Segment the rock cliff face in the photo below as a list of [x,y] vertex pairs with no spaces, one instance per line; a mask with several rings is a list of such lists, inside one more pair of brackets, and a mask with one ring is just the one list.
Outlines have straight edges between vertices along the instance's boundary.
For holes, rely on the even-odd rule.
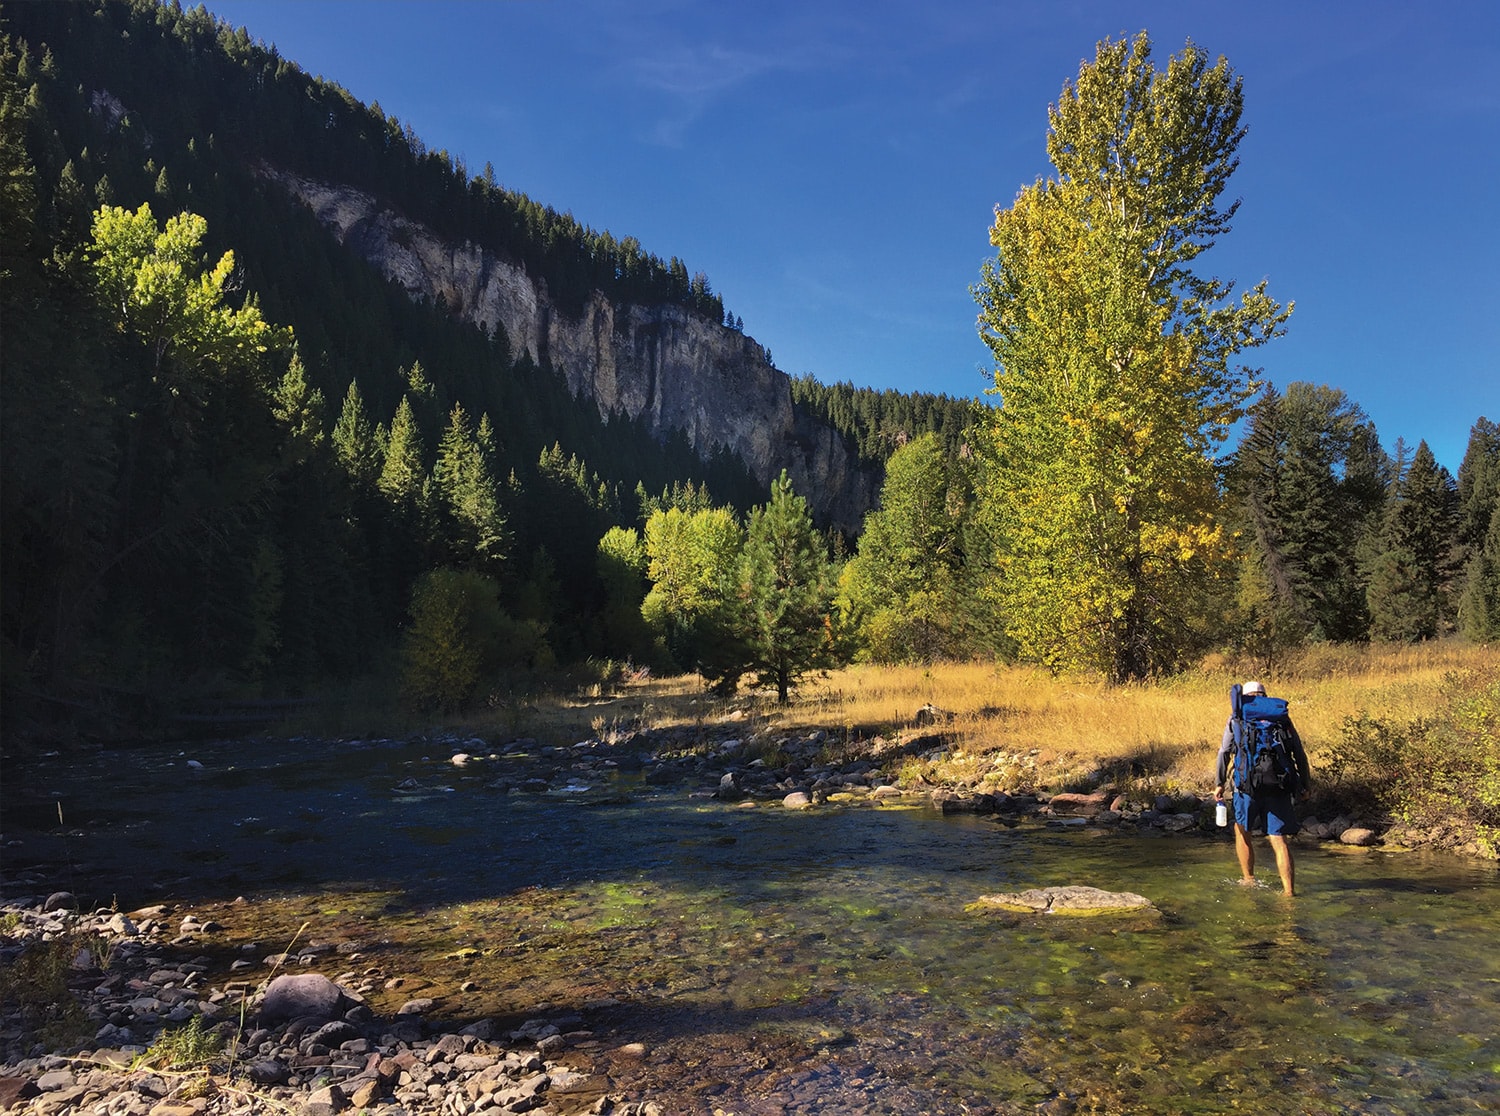
[[549,299],[545,281],[528,273],[521,265],[473,243],[455,244],[383,207],[368,193],[267,170],[265,175],[303,203],[342,242],[415,297],[442,298],[455,314],[475,324],[503,324],[513,352],[549,364],[564,376],[571,391],[592,399],[602,417],[617,414],[643,419],[654,432],[682,431],[701,457],[723,447],[741,456],[755,477],[768,484],[784,467],[818,520],[854,532],[879,493],[880,473],[859,464],[833,429],[793,410],[788,377],[768,363],[755,340],[678,306],[619,304],[594,291],[577,318],[561,313]]

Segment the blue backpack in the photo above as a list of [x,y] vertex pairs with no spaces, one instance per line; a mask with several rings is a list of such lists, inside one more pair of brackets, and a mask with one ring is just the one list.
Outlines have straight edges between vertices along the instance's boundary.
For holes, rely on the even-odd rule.
[[1234,743],[1234,783],[1241,794],[1288,793],[1297,788],[1298,778],[1289,743],[1292,730],[1286,700],[1260,695],[1244,698],[1238,684],[1231,688]]

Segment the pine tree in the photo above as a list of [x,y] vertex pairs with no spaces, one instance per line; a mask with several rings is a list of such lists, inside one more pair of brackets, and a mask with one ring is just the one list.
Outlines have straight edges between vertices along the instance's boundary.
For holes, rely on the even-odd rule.
[[[25,142],[28,120],[38,125],[11,70],[26,60],[8,36],[0,35],[0,370],[0,589],[6,669],[0,672],[0,702],[7,702],[11,685],[29,670],[44,679],[76,673],[79,646],[101,597],[117,515],[114,493],[119,461],[116,369],[105,357],[102,318],[88,285],[73,267],[51,267],[53,250],[38,214],[38,176]],[[78,239],[63,240],[59,254],[75,254],[89,228],[88,199],[79,196],[69,223]]]
[[337,460],[357,492],[370,492],[375,490],[382,471],[383,458],[375,427],[366,412],[357,381],[351,381],[332,435],[332,440]]
[[1500,425],[1481,417],[1471,431],[1471,437],[1459,472],[1458,485],[1460,546],[1464,562],[1464,577],[1459,609],[1459,626],[1464,635],[1478,642],[1500,641]]
[[1227,480],[1249,547],[1240,576],[1242,605],[1255,641],[1266,651],[1272,642],[1294,642],[1304,639],[1363,639],[1368,629],[1364,579],[1359,560],[1359,541],[1376,528],[1384,501],[1384,457],[1367,416],[1338,389],[1293,382],[1283,396],[1268,388],[1251,410],[1246,432],[1229,464]]
[[411,410],[416,429],[419,433],[424,445],[431,445],[439,439],[444,425],[444,417],[438,389],[428,377],[420,361],[415,361],[404,374],[405,384],[405,399]]
[[[455,405],[439,448],[432,481],[446,521],[453,535],[444,541],[455,565],[468,566],[492,576],[498,574],[508,546],[508,534],[498,497],[498,484],[491,471],[490,457],[485,451],[479,437],[470,431],[467,417],[461,405]],[[484,425],[485,441],[493,441],[490,429]]]
[[392,420],[386,443],[384,459],[377,483],[379,490],[394,506],[413,511],[419,506],[425,472],[422,438],[408,397],[403,397]]
[[741,569],[745,636],[749,668],[757,672],[759,685],[775,685],[778,702],[787,703],[790,690],[806,672],[834,665],[835,657],[831,616],[833,593],[832,572],[822,549],[822,539],[813,524],[805,499],[794,493],[785,470],[772,485],[769,503],[751,512]]
[[273,414],[286,431],[286,452],[284,456],[289,463],[306,461],[324,442],[325,401],[321,391],[309,388],[304,367],[299,355],[294,352],[287,371],[278,385],[273,397]]
[[1482,417],[1473,426],[1457,480],[1460,522],[1459,526],[1460,542],[1465,549],[1465,557],[1471,556],[1483,548],[1490,524],[1500,506],[1500,425]]
[[1413,642],[1436,637],[1449,629],[1454,610],[1452,596],[1455,549],[1457,541],[1457,501],[1453,477],[1437,463],[1424,440],[1400,475],[1384,513],[1378,553],[1370,577],[1368,599],[1372,620],[1372,635],[1383,640]]
[[1492,643],[1500,641],[1500,515],[1492,515],[1482,549],[1469,560],[1459,612],[1461,630],[1466,637],[1477,642]]

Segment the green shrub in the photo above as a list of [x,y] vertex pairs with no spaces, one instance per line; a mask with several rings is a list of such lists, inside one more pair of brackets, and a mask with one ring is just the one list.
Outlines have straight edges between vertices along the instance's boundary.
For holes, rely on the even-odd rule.
[[1448,675],[1435,714],[1402,723],[1364,713],[1344,719],[1340,739],[1331,750],[1328,772],[1336,798],[1357,809],[1374,812],[1409,825],[1456,827],[1492,851],[1500,837],[1500,669],[1493,668]]
[[501,608],[497,583],[473,571],[438,569],[423,575],[413,589],[409,623],[402,641],[402,693],[409,706],[426,711],[453,712],[464,708],[484,692],[501,669],[536,658],[546,642],[533,623],[515,621]]
[[67,985],[73,960],[85,943],[80,939],[65,935],[51,940],[31,942],[12,960],[0,966],[0,1013],[16,1012],[25,1028],[51,1049],[62,1049],[92,1034],[93,1026]]
[[193,1016],[185,1026],[162,1032],[155,1041],[136,1061],[137,1067],[182,1071],[200,1069],[208,1066],[223,1049],[223,1038],[218,1034],[205,1028],[201,1016]]

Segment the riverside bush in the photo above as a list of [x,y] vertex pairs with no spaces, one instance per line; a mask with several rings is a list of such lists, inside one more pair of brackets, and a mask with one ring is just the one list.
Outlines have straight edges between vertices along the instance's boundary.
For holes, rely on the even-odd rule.
[[1361,713],[1344,719],[1339,740],[1329,752],[1328,773],[1338,800],[1356,808],[1376,811],[1411,826],[1454,826],[1473,838],[1491,858],[1500,846],[1500,670],[1492,669],[1451,673],[1445,681],[1434,715],[1404,721]]
[[220,1035],[206,1028],[201,1016],[194,1015],[185,1026],[163,1031],[149,1049],[138,1057],[136,1066],[181,1071],[201,1069],[209,1065],[223,1050],[224,1042]]
[[455,712],[472,704],[485,685],[506,667],[538,658],[545,645],[536,623],[512,619],[501,607],[497,583],[471,570],[438,569],[424,574],[413,589],[409,623],[401,647],[402,695],[412,709]]
[[0,1012],[18,1011],[23,1021],[44,1042],[57,1046],[64,1046],[86,1037],[93,1029],[90,1021],[68,987],[73,961],[81,950],[93,945],[68,934],[48,940],[31,942],[0,966]]

